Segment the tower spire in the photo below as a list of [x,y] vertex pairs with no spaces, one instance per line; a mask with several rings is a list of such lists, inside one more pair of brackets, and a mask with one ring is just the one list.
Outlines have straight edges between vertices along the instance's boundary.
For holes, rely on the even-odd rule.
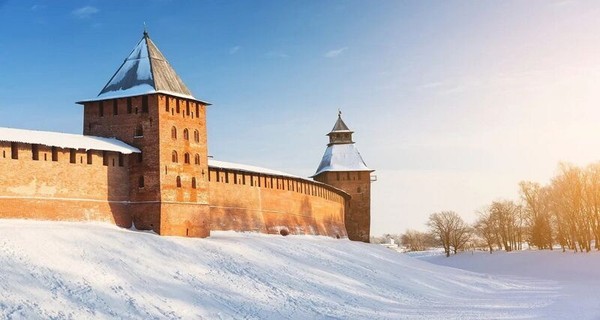
[[354,143],[352,140],[352,132],[344,122],[341,117],[342,113],[340,108],[338,108],[338,118],[331,132],[327,134],[330,138],[330,144],[350,144]]
[[145,22],[143,22],[144,29],[143,34],[144,37],[146,38],[150,37],[148,35],[147,29],[147,26]]

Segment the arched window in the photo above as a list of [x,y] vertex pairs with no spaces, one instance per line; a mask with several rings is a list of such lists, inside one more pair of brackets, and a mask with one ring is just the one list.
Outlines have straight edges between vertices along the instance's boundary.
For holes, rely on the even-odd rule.
[[184,163],[186,164],[190,164],[190,155],[189,153],[185,153],[184,156]]
[[194,130],[194,140],[195,142],[199,142],[199,132],[198,130]]
[[140,188],[144,188],[145,185],[144,180],[144,176],[140,176],[138,180],[138,187]]
[[177,129],[173,126],[171,130],[171,133],[172,139],[177,139]]
[[194,176],[192,179],[192,188],[196,189],[197,187],[196,183],[196,179]]
[[179,189],[181,186],[181,178],[182,177],[178,176],[176,178],[176,185]]
[[185,140],[189,140],[189,132],[187,128],[185,129],[184,129],[183,133],[183,137]]
[[173,151],[172,154],[172,161],[173,163],[177,163],[178,161],[178,156],[176,151]]
[[199,154],[195,154],[195,165],[200,165],[200,158]]

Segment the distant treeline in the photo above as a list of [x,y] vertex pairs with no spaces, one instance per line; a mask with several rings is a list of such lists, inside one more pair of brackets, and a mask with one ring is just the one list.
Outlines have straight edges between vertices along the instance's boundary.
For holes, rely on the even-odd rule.
[[600,163],[591,164],[583,168],[568,164],[561,163],[556,174],[547,185],[526,181],[519,183],[520,199],[494,201],[479,212],[477,220],[471,226],[453,211],[444,211],[431,214],[427,223],[430,231],[424,232],[409,230],[400,235],[386,235],[371,240],[376,243],[395,238],[409,250],[423,250],[430,247],[442,246],[447,256],[465,248],[485,248],[491,252],[496,249],[508,251],[520,250],[524,244],[534,248],[551,250],[555,247],[560,247],[563,251],[588,252],[593,249],[600,250]]

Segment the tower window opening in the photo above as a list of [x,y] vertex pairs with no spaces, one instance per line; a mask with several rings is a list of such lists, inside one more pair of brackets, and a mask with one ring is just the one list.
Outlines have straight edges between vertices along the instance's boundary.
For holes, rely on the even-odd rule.
[[144,176],[140,176],[138,179],[138,187],[140,188],[144,188],[145,184],[144,180]]
[[113,115],[118,115],[118,110],[117,99],[113,99]]
[[182,177],[178,176],[176,178],[176,185],[179,189],[182,185],[181,182],[181,178]]
[[124,155],[121,153],[119,153],[118,160],[118,165],[119,167],[123,167],[124,165]]
[[44,161],[47,161],[47,153],[44,153]]
[[148,96],[142,96],[142,113],[148,113]]
[[87,160],[87,164],[90,165],[92,164],[92,150],[87,150],[86,154]]
[[70,163],[76,163],[76,151],[77,150],[73,149],[68,150],[70,151]]
[[58,162],[58,152],[57,147],[52,147],[51,150],[52,157],[51,157],[52,159],[51,160],[56,162],[57,160]]
[[143,137],[143,127],[140,123],[136,128],[134,137]]
[[178,163],[178,156],[176,151],[172,151],[172,162],[174,163]]
[[32,160],[39,160],[39,146],[37,144],[33,144],[31,145],[32,153]]
[[108,166],[109,162],[108,152],[104,151],[102,153],[103,162],[103,166]]
[[340,178],[340,173],[338,172],[336,172],[336,178],[339,182]]
[[190,155],[189,153],[185,153],[184,156],[184,163],[186,164],[190,164]]
[[177,131],[176,127],[173,126],[171,129],[171,135],[172,139],[175,139],[176,141],[177,137]]
[[195,189],[197,188],[196,178],[194,177],[192,177],[192,188]]
[[131,97],[128,97],[127,100],[127,111],[130,115],[132,112],[132,101]]
[[195,165],[200,165],[200,158],[199,154],[195,154],[194,159],[195,159],[194,161]]
[[186,116],[190,116],[190,110],[189,101],[186,101]]
[[234,184],[238,184],[238,180],[237,173],[234,173],[233,176]]
[[169,97],[165,97],[165,111],[168,112],[170,111],[170,102],[169,104],[170,99]]
[[194,130],[194,140],[195,142],[199,142],[199,132],[198,130]]
[[225,183],[229,183],[229,173],[227,172],[223,173],[225,174]]
[[199,116],[199,104],[195,104],[195,113],[198,118]]
[[187,128],[185,128],[183,132],[183,137],[185,140],[189,140],[189,132]]
[[103,101],[100,101],[99,104],[99,116],[102,117],[104,116],[104,110]]
[[112,161],[112,165],[114,168],[115,164],[115,160],[113,157]]
[[178,99],[176,99],[176,113],[178,113],[179,115],[180,111],[180,100]]

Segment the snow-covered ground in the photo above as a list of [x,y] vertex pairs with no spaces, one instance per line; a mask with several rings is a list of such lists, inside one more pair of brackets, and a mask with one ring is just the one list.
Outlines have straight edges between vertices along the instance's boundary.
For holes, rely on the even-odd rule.
[[543,312],[543,319],[600,319],[600,252],[581,253],[565,252],[558,250],[551,251],[547,250],[542,251],[527,250],[509,253],[501,251],[492,253],[479,251],[462,253],[448,258],[440,254],[417,253],[412,255],[430,263],[497,276],[509,276],[515,278],[524,278],[550,280],[556,282],[558,296],[554,304],[547,307]]
[[[110,225],[95,223],[67,223],[0,220],[0,319],[95,319],[110,318],[133,319],[421,319],[486,319],[563,318],[567,314],[578,315],[574,319],[592,318],[599,315],[597,308],[583,311],[575,303],[577,297],[568,296],[561,276],[536,279],[492,274],[481,274],[434,264],[464,261],[467,265],[468,255],[445,260],[430,256],[432,263],[395,252],[381,246],[320,237],[302,236],[281,236],[216,232],[208,239],[196,239],[169,237],[120,229]],[[587,263],[580,266],[570,262],[563,264],[587,270],[600,255],[589,255],[586,261],[570,254],[576,263]],[[502,260],[494,255],[493,266],[497,268]],[[599,286],[592,286],[586,291],[590,293]],[[596,273],[588,270],[586,276],[591,277]]]

